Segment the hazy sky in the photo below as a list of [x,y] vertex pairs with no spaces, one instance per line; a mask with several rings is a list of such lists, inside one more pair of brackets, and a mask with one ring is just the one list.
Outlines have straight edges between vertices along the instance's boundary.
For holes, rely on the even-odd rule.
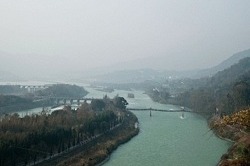
[[147,57],[152,58],[160,57],[167,61],[167,69],[175,69],[177,61],[185,69],[209,67],[222,61],[236,52],[250,48],[250,0],[0,0],[0,70],[9,70],[15,66],[16,72],[30,68],[34,69],[40,62],[40,70],[51,69],[52,65],[56,69],[62,68],[66,70],[74,68],[80,70],[100,66]]

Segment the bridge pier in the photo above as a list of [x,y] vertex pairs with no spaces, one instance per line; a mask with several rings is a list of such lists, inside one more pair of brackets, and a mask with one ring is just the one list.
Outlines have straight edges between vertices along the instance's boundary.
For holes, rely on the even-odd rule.
[[70,105],[75,104],[80,105],[82,105],[80,104],[85,102],[94,100],[96,98],[75,98],[59,97],[55,97],[49,96],[51,97],[43,97],[46,99],[50,99],[48,100],[52,103],[50,104],[57,105],[68,105],[66,104]]

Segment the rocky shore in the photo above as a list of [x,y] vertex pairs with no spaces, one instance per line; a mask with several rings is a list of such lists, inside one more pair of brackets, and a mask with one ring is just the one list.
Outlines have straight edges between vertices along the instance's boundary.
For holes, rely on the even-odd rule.
[[227,153],[222,156],[220,162],[217,164],[220,166],[246,166],[250,165],[250,109],[248,108],[249,109],[242,110],[229,116],[225,116],[221,117],[219,116],[215,116],[211,119],[209,123],[210,127],[215,133],[217,136],[223,139],[229,140],[233,142],[233,145],[229,148]]

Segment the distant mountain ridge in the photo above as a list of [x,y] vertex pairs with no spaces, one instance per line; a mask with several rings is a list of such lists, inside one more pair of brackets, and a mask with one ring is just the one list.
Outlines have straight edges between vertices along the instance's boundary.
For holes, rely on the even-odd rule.
[[[198,70],[177,71],[171,70],[167,70],[160,67],[164,66],[168,66],[170,64],[177,64],[178,59],[172,59],[168,61],[164,60],[159,57],[150,57],[138,60],[125,62],[112,66],[102,67],[98,69],[81,70],[71,71],[60,71],[46,72],[45,65],[39,65],[36,69],[37,74],[30,72],[33,70],[25,70],[21,68],[23,67],[16,68],[13,63],[8,64],[7,70],[2,66],[1,65],[0,73],[0,81],[18,81],[24,79],[48,80],[52,80],[54,79],[64,81],[70,81],[75,80],[79,82],[94,82],[117,83],[135,83],[142,82],[148,80],[157,80],[155,81],[171,78],[171,79],[186,78],[194,78],[211,77],[218,72],[228,68],[233,65],[239,62],[239,60],[246,57],[250,57],[250,49],[236,53],[216,66],[210,68]],[[9,58],[13,57],[6,53],[0,51],[1,56],[11,59]],[[43,59],[43,63],[47,64],[48,59]],[[137,64],[143,64],[148,67],[141,67]],[[32,61],[32,66],[35,68],[35,66]],[[11,68],[15,69],[12,72]],[[4,61],[1,63],[5,64]],[[7,71],[1,71],[2,70],[6,70]],[[178,64],[176,67],[178,68]],[[28,62],[25,63],[28,64]]]
[[211,68],[201,70],[197,72],[197,73],[193,76],[197,78],[202,77],[211,76],[215,74],[220,71],[224,70],[237,63],[242,59],[248,57],[250,57],[250,49],[246,50],[245,50],[232,55],[232,56],[225,60],[219,64]]
[[183,78],[193,78],[193,79],[205,77],[211,77],[215,75],[217,73],[224,70],[229,68],[233,65],[237,64],[241,59],[248,57],[250,57],[250,49],[234,54],[230,57],[219,64],[213,67],[206,69],[197,70],[183,71],[172,71],[162,70],[146,69],[142,69],[124,70],[116,71],[105,74],[99,74],[98,76],[94,76],[94,80],[98,82],[113,83],[135,83],[142,82],[148,80],[154,80],[156,81],[170,78],[174,79]]

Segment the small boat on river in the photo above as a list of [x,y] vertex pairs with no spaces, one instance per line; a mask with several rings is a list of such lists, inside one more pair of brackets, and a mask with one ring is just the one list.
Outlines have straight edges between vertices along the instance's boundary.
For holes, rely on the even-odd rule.
[[184,113],[183,111],[180,117],[182,119],[184,119]]

